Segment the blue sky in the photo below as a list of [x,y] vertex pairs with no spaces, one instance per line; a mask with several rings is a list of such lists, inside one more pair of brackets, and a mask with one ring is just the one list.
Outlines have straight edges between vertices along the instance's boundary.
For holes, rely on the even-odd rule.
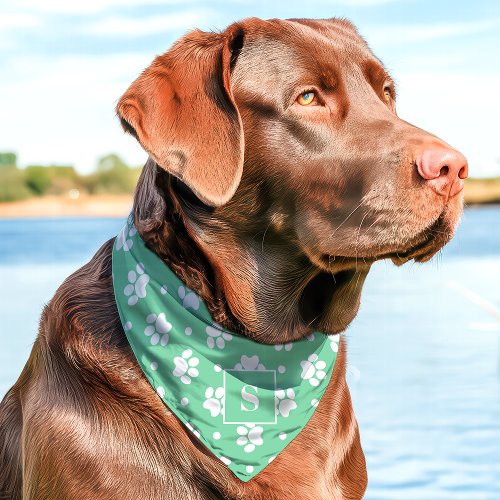
[[476,2],[412,0],[325,0],[302,2],[274,0],[263,1],[125,0],[0,0],[0,149],[18,152],[20,164],[47,163],[73,164],[82,172],[93,170],[98,156],[116,151],[129,163],[139,165],[145,161],[146,155],[132,138],[123,134],[114,114],[115,103],[131,82],[156,55],[167,50],[174,40],[191,28],[222,29],[233,21],[250,16],[269,17],[347,17],[355,23],[374,51],[390,70],[398,83],[398,111],[401,117],[436,134],[465,153],[469,160],[471,176],[500,175],[500,1],[480,0]]

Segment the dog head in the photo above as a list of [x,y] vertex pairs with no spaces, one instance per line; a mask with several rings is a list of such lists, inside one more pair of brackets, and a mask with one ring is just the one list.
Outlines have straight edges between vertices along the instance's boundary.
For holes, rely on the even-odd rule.
[[390,257],[397,265],[411,259],[427,261],[452,237],[461,213],[463,179],[468,175],[466,158],[439,139],[397,117],[395,88],[391,77],[350,22],[342,20],[268,20],[250,19],[234,24],[221,33],[192,32],[177,42],[170,51],[159,57],[133,83],[118,103],[117,110],[125,130],[134,135],[157,165],[176,178],[172,192],[189,234],[213,268],[217,287],[221,289],[231,311],[250,336],[264,342],[282,342],[302,337],[314,329],[334,334],[345,329],[357,312],[362,284],[373,261]]

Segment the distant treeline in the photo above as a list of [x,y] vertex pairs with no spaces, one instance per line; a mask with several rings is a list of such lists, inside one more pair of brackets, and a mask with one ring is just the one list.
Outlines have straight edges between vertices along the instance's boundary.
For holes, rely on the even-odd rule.
[[49,165],[45,166],[37,165],[30,165],[22,169],[18,167],[16,154],[9,152],[0,153],[0,201],[15,201],[37,196],[66,194],[76,189],[81,193],[95,194],[108,193],[116,194],[132,192],[137,182],[141,168],[130,168],[117,154],[109,154],[99,159],[96,170],[92,173],[87,175],[79,174],[71,165]]
[[[36,196],[51,195],[74,195],[78,196],[83,193],[92,194],[110,194],[131,193],[134,189],[141,171],[141,167],[129,167],[117,154],[111,154],[104,156],[98,160],[97,168],[93,173],[86,175],[79,174],[72,166],[50,166],[30,165],[23,169],[18,168],[16,154],[9,152],[0,153],[0,202],[20,200]],[[500,177],[494,178],[477,178],[467,179],[465,183],[465,201],[470,204],[495,203],[500,203]]]

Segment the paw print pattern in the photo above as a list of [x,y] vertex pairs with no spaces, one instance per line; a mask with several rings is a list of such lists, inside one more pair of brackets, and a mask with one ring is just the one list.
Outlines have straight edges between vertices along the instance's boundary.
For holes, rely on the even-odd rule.
[[280,415],[286,418],[288,417],[291,411],[297,408],[297,404],[294,400],[295,396],[295,391],[291,388],[284,390],[280,389],[275,392],[276,398],[276,415]]
[[150,278],[145,272],[144,266],[141,262],[136,265],[136,271],[132,270],[128,272],[128,281],[129,283],[125,286],[124,291],[125,296],[129,297],[128,300],[128,305],[132,306],[136,304],[138,300],[146,297],[146,286],[149,282]]
[[216,417],[220,414],[224,414],[224,407],[223,409],[224,401],[224,387],[218,387],[215,391],[213,387],[208,387],[205,392],[205,400],[203,404],[203,407],[209,410],[212,417]]
[[252,423],[247,423],[236,428],[237,432],[239,436],[236,441],[238,445],[243,446],[246,453],[250,453],[254,451],[256,446],[259,446],[263,444],[262,433],[264,429],[260,426],[256,426]]
[[322,380],[327,376],[324,370],[326,367],[326,363],[322,360],[318,360],[318,355],[314,353],[309,355],[307,360],[303,360],[300,364],[302,368],[301,378],[309,381],[310,384],[315,387],[319,385],[321,380]]
[[130,228],[127,224],[121,230],[117,236],[116,243],[116,250],[120,250],[123,248],[124,251],[128,251],[132,248],[133,244],[133,240],[131,238],[138,232],[133,224]]
[[165,313],[161,313],[158,315],[154,314],[150,314],[146,317],[146,321],[148,324],[144,330],[144,334],[149,337],[152,345],[157,345],[159,341],[162,347],[163,346],[167,345],[169,338],[168,332],[172,329],[172,325],[166,320]]
[[200,301],[199,297],[193,292],[188,289],[187,293],[185,287],[179,285],[178,292],[179,297],[182,301],[183,306],[186,310],[190,308],[194,310],[199,310]]
[[285,351],[289,351],[293,348],[293,344],[290,342],[291,343],[279,344],[275,344],[274,348],[275,348],[276,351],[281,351],[283,348]]
[[242,355],[240,361],[240,362],[235,365],[234,370],[249,370],[253,371],[258,370],[265,370],[265,366],[259,362],[259,357],[256,355],[250,356]]
[[174,358],[175,368],[173,371],[173,375],[180,378],[181,381],[185,384],[190,384],[193,378],[198,377],[199,373],[198,369],[196,367],[199,363],[199,358],[195,357],[191,349],[187,349],[183,351],[182,356],[178,356]]
[[207,345],[211,350],[216,346],[220,349],[224,349],[226,341],[232,341],[232,336],[229,332],[224,331],[220,325],[216,323],[212,323],[212,326],[206,326],[206,332],[208,336],[207,341]]

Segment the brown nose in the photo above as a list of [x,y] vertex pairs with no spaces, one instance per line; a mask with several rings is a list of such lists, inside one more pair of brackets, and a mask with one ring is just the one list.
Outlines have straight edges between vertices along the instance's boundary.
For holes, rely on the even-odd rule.
[[451,148],[444,146],[434,146],[426,149],[420,153],[416,160],[417,168],[421,177],[427,181],[427,184],[439,194],[451,197],[463,190],[464,180],[468,175],[468,164],[466,158],[459,152]]

